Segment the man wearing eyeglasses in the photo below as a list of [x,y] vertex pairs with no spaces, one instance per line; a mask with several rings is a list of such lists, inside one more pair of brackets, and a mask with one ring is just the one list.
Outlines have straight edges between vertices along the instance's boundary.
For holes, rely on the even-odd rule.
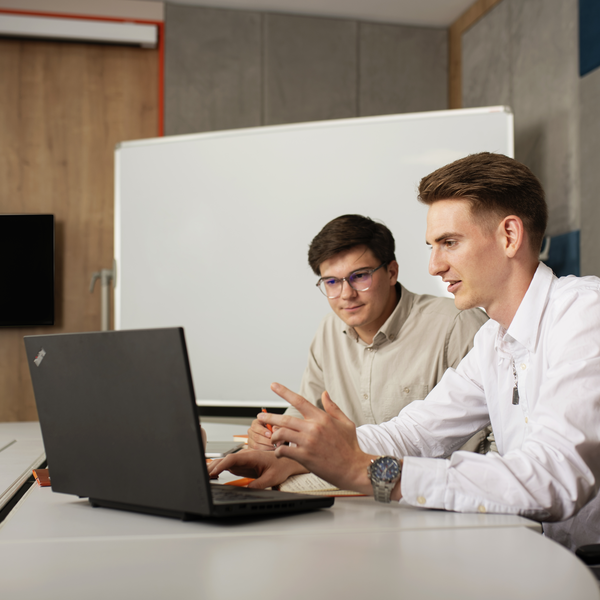
[[[424,399],[441,378],[448,367],[456,367],[472,346],[474,335],[488,319],[479,308],[460,312],[450,299],[412,293],[398,283],[398,264],[395,257],[395,243],[391,231],[384,225],[361,215],[343,215],[328,223],[313,240],[309,249],[308,262],[319,279],[316,285],[328,300],[333,312],[324,317],[311,345],[308,362],[298,393],[322,409],[321,395],[326,390],[350,419],[357,425],[382,423],[396,416],[411,401]],[[256,419],[249,430],[249,448],[272,451],[271,432]],[[485,452],[488,448],[488,428],[477,433],[462,449]],[[291,406],[285,413],[300,417],[299,412]]]

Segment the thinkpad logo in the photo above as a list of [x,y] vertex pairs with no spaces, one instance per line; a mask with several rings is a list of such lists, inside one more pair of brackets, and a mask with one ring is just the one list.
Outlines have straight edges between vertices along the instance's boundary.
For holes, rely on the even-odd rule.
[[38,367],[39,367],[46,354],[45,350],[42,348],[38,353],[36,357],[33,362]]

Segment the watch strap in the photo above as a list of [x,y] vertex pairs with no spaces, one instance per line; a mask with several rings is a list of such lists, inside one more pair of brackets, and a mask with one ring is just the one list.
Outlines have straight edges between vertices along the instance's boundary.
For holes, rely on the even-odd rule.
[[386,503],[391,503],[391,494],[396,482],[392,483],[388,483],[380,481],[372,481],[372,485],[374,494],[374,499],[379,502]]

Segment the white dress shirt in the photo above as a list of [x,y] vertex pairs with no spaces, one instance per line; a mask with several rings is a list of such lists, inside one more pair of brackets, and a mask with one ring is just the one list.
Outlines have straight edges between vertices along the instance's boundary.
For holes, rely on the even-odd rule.
[[[456,369],[450,369],[424,401],[411,403],[396,418],[380,425],[364,425],[358,429],[359,443],[364,452],[405,457],[401,485],[403,497],[412,505],[465,512],[484,512],[520,514],[540,521],[556,521],[569,518],[596,495],[600,482],[600,279],[593,277],[557,279],[541,262],[508,330],[490,319],[476,335],[474,347]],[[474,433],[491,422],[499,451],[481,455],[464,452],[451,453]],[[518,382],[519,404],[512,404],[514,382],[513,363]],[[600,531],[597,518],[594,526]]]

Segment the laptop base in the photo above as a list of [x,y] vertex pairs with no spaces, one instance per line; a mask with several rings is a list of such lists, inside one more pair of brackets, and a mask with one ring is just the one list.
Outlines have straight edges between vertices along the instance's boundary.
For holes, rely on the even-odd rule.
[[335,497],[320,497],[320,503],[315,496],[305,496],[294,494],[288,494],[295,497],[288,499],[286,493],[280,492],[285,498],[269,500],[259,502],[253,501],[246,503],[215,503],[211,514],[207,515],[134,505],[119,502],[89,498],[89,503],[96,508],[108,508],[178,519],[184,521],[189,521],[209,518],[259,516],[263,515],[268,516],[303,512],[315,510],[317,508],[330,508],[334,503]]
[[107,508],[127,511],[171,518],[173,518],[184,521],[196,520],[202,516],[200,515],[173,510],[148,507],[127,504],[125,503],[89,498],[89,502],[93,508]]

